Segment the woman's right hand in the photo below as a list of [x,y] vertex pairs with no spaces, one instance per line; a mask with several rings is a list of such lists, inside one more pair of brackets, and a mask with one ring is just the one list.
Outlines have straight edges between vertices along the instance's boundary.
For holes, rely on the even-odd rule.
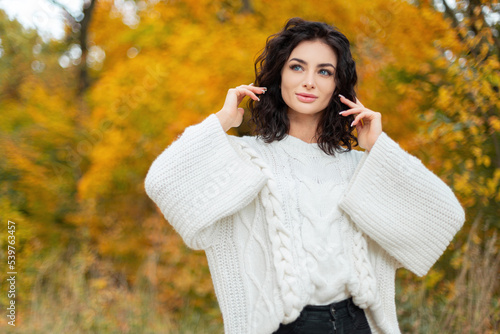
[[226,97],[224,105],[220,111],[215,114],[219,119],[224,130],[224,131],[228,131],[231,127],[237,127],[241,125],[243,119],[244,109],[238,107],[241,102],[245,96],[248,96],[254,100],[261,101],[256,94],[264,94],[268,88],[262,87],[256,87],[252,84],[248,85],[241,85],[235,88],[229,89]]

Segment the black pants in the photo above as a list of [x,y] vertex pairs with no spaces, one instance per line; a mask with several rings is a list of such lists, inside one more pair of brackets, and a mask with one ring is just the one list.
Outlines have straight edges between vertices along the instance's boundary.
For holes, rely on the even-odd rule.
[[281,324],[278,330],[272,334],[365,334],[371,334],[371,332],[364,311],[355,305],[351,298],[340,302],[328,305],[316,306],[307,306],[302,310],[298,319],[291,323],[286,325]]

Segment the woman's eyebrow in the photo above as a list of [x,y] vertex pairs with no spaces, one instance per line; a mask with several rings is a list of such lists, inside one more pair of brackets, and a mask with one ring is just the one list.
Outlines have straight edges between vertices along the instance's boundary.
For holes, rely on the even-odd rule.
[[294,61],[294,60],[305,65],[307,65],[307,62],[301,59],[295,58],[293,58],[289,60],[289,62]]
[[325,67],[330,66],[334,68],[335,69],[336,69],[334,65],[330,63],[324,63],[320,64],[316,67]]
[[[289,62],[294,61],[296,61],[302,64],[307,65],[307,62],[301,59],[297,58],[293,58],[289,60]],[[329,63],[320,63],[322,64],[318,64],[317,67],[325,67],[329,66],[334,68],[335,70],[336,68],[333,64]]]

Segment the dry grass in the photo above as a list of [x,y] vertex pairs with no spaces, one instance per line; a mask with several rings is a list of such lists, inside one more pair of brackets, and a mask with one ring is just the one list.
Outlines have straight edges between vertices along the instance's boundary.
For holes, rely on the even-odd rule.
[[44,258],[34,283],[29,293],[21,293],[26,299],[18,302],[16,327],[9,326],[5,321],[0,324],[0,332],[29,334],[38,333],[63,334],[98,333],[164,333],[168,334],[187,333],[221,333],[222,329],[216,325],[206,326],[200,320],[200,315],[187,314],[179,325],[169,313],[159,307],[154,287],[143,277],[135,288],[118,278],[101,265],[99,271],[89,277],[89,269],[92,264],[95,268],[96,261],[90,253],[84,250],[77,253],[68,261],[61,252],[53,252],[51,256]]
[[469,334],[474,333],[487,334],[500,333],[499,273],[500,267],[500,254],[498,244],[498,237],[495,231],[488,240],[479,240],[477,232],[481,221],[479,216],[471,227],[466,244],[460,251],[461,266],[458,270],[454,280],[450,282],[440,282],[441,289],[429,290],[424,283],[416,287],[406,287],[399,293],[402,297],[398,299],[398,308],[402,310],[399,316],[403,333],[437,333]]

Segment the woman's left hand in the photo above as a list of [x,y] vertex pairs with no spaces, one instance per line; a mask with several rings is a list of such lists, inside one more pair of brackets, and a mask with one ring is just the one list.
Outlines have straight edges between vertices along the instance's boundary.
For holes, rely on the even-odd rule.
[[343,116],[347,116],[352,114],[356,114],[355,118],[351,125],[352,126],[356,126],[358,143],[360,147],[368,151],[370,151],[382,131],[381,113],[370,110],[364,107],[362,103],[356,98],[356,104],[339,94],[341,102],[350,107],[351,108],[339,113]]

